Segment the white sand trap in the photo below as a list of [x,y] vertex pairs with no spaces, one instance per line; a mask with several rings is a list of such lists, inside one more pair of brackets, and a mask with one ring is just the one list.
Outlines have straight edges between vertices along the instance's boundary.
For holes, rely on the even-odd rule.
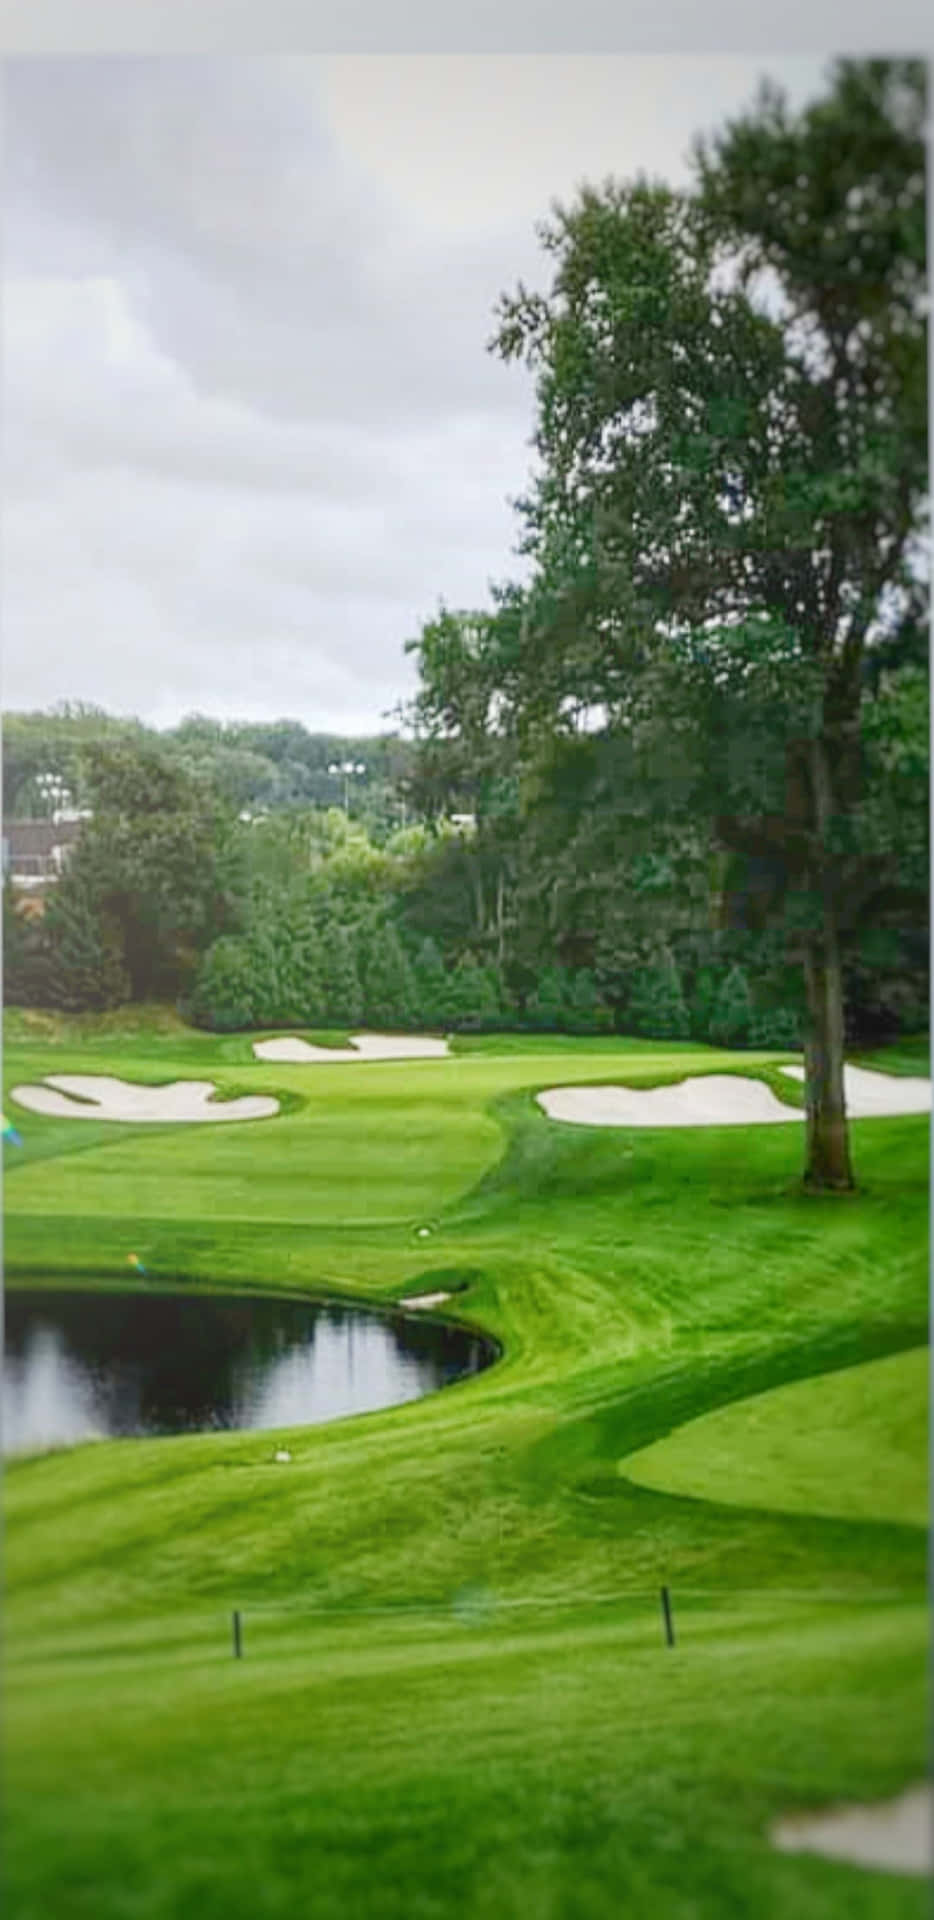
[[694,1076],[672,1086],[638,1089],[618,1085],[566,1087],[548,1090],[537,1094],[538,1103],[552,1119],[591,1126],[680,1127],[734,1125],[778,1121],[801,1121],[801,1111],[781,1104],[766,1083],[738,1075]]
[[452,1296],[449,1292],[438,1291],[436,1292],[402,1298],[399,1304],[410,1310],[417,1310],[432,1307],[450,1300]]
[[314,1061],[331,1064],[347,1061],[444,1057],[449,1054],[448,1042],[443,1039],[401,1035],[360,1034],[352,1036],[348,1048],[332,1048],[318,1046],[296,1037],[277,1038],[253,1043],[254,1055],[266,1061],[301,1063]]
[[45,1085],[25,1085],[13,1088],[11,1098],[25,1108],[49,1116],[127,1122],[210,1122],[243,1121],[269,1117],[280,1111],[278,1099],[264,1096],[247,1096],[225,1101],[213,1101],[214,1083],[188,1079],[162,1086],[135,1085],[110,1076],[48,1075]]
[[[845,1094],[848,1110],[852,1117],[894,1116],[931,1111],[931,1080],[921,1077],[897,1076],[848,1065],[844,1069]],[[804,1066],[791,1065],[781,1068],[782,1072],[800,1082],[804,1081]]]
[[781,1851],[814,1853],[860,1866],[909,1875],[926,1876],[934,1865],[932,1834],[934,1830],[934,1788],[925,1784],[910,1789],[893,1801],[874,1805],[856,1805],[834,1809],[815,1816],[798,1816],[778,1821],[771,1831],[772,1844]]
[[[764,1082],[741,1074],[713,1074],[688,1078],[671,1086],[639,1089],[616,1085],[567,1087],[546,1090],[537,1095],[538,1102],[551,1119],[583,1125],[641,1127],[688,1127],[803,1122],[803,1110],[782,1103]],[[931,1110],[931,1081],[897,1077],[846,1066],[844,1072],[848,1114],[853,1118],[903,1114]],[[782,1070],[803,1081],[803,1067],[789,1067]]]

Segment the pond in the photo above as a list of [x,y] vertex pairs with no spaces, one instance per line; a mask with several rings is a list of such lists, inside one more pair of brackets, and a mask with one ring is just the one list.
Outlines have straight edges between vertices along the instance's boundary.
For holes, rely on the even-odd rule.
[[3,1450],[8,1456],[93,1439],[232,1429],[262,1430],[322,1422],[402,1404],[480,1370],[495,1357],[492,1345],[470,1331],[432,1321],[280,1298],[31,1288],[6,1292],[3,1374]]

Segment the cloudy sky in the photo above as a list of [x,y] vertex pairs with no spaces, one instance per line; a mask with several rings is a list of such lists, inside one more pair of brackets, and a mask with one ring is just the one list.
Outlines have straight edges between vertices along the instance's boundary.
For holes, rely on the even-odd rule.
[[297,717],[314,729],[374,730],[413,683],[402,645],[438,607],[485,604],[490,581],[516,575],[514,498],[528,475],[533,393],[527,376],[484,351],[498,294],[542,273],[534,223],[580,182],[636,172],[682,180],[690,137],[746,105],[765,69],[799,102],[820,88],[824,62],[649,56],[336,56],[7,60],[4,73],[2,616],[5,707],[17,709],[81,699],[164,726],[195,710],[227,719]]

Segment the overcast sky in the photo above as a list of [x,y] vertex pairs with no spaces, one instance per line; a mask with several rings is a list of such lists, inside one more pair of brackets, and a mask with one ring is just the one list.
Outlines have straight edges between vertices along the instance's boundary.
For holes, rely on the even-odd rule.
[[5,707],[19,709],[81,699],[164,726],[195,710],[226,719],[296,717],[315,730],[374,731],[413,683],[402,645],[438,607],[486,604],[490,582],[516,576],[514,498],[529,473],[532,394],[528,375],[485,352],[499,293],[541,273],[534,224],[582,181],[643,171],[678,182],[692,135],[747,105],[765,69],[799,101],[820,89],[825,62],[648,56],[363,56],[30,59],[5,63],[4,158],[2,613]]

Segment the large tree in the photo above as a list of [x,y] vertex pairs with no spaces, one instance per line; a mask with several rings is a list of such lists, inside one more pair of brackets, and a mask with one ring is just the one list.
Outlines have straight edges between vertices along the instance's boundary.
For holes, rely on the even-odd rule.
[[537,383],[536,471],[521,509],[534,576],[518,641],[504,656],[500,679],[515,701],[527,753],[561,729],[598,725],[653,759],[673,813],[709,817],[724,848],[771,865],[774,907],[803,970],[806,1005],[807,1185],[842,1190],[853,1184],[843,1086],[843,954],[858,925],[893,893],[893,849],[878,838],[867,848],[862,707],[873,696],[865,659],[917,619],[923,597],[921,543],[926,487],[924,66],[910,61],[844,62],[833,66],[826,96],[794,117],[778,92],[764,87],[753,110],[695,151],[693,187],[681,193],[640,181],[584,190],[569,209],[556,208],[541,237],[554,269],[547,292],[520,290],[501,303],[494,351],[533,366]]
[[94,917],[115,937],[133,1000],[174,995],[189,982],[201,951],[238,916],[237,891],[241,878],[232,823],[211,789],[190,776],[161,749],[144,740],[137,744],[98,745],[85,756],[84,777],[92,810],[49,909],[49,937],[54,937],[59,918],[71,913]]
[[469,831],[441,846],[430,882],[456,894],[461,881],[469,900],[468,942],[502,964],[515,907],[518,804],[516,756],[508,704],[503,701],[497,675],[521,614],[521,601],[507,590],[492,612],[452,611],[443,606],[405,650],[417,656],[420,679],[418,696],[402,714],[414,731],[416,757],[409,788],[417,812],[435,820],[465,815],[473,822]]

